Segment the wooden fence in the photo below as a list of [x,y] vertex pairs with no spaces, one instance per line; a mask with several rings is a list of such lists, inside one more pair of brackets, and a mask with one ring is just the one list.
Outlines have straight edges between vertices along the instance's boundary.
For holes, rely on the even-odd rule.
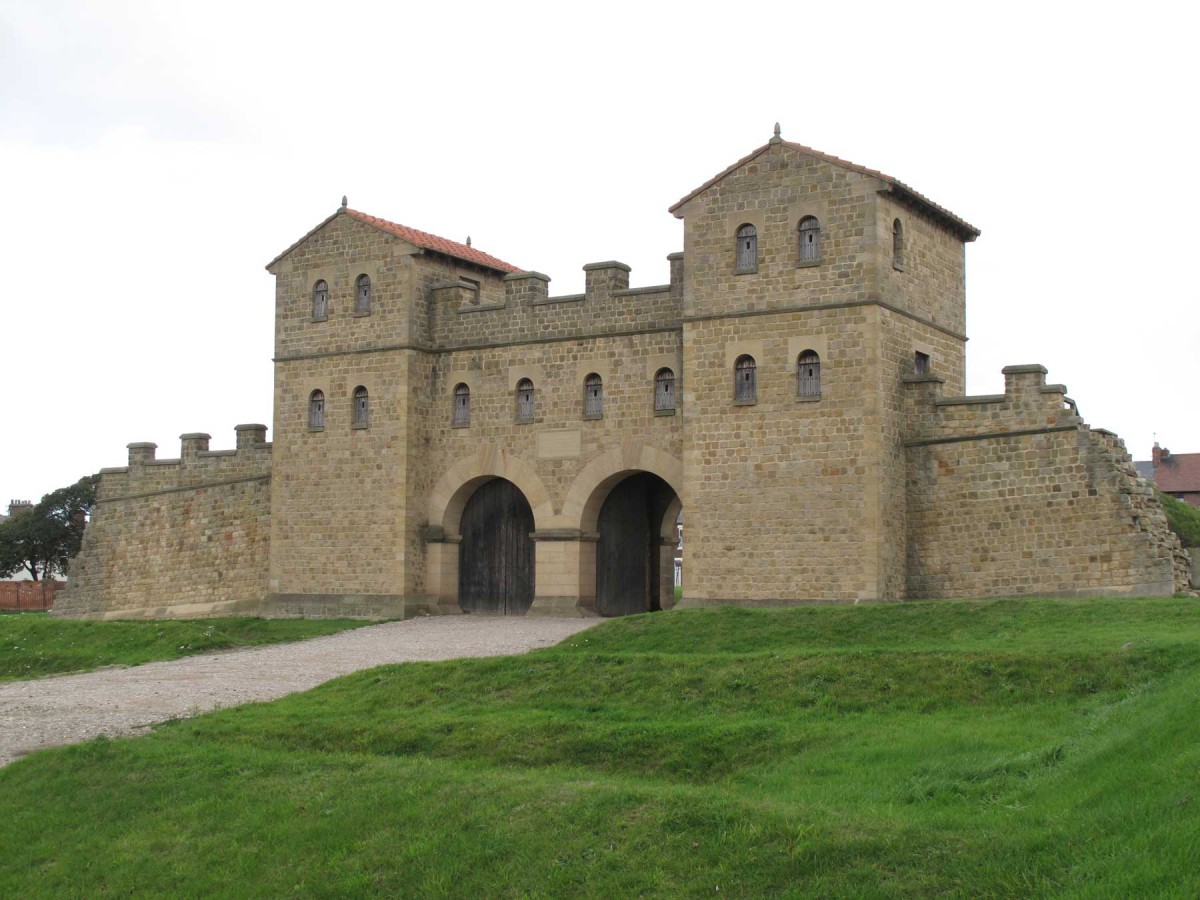
[[0,612],[49,610],[53,608],[55,593],[67,586],[64,581],[0,581]]

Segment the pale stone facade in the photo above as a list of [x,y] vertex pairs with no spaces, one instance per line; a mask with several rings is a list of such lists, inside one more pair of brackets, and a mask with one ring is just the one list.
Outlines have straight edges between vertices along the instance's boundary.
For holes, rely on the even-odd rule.
[[[614,261],[587,265],[585,294],[550,297],[547,279],[474,249],[342,208],[268,266],[276,277],[275,406],[271,445],[258,425],[240,430],[237,452],[208,453],[206,435],[186,435],[180,461],[157,461],[152,446],[130,445],[129,467],[105,471],[97,510],[57,614],[84,616],[190,615],[245,611],[282,615],[404,616],[485,608],[490,579],[506,579],[500,609],[532,614],[589,615],[671,607],[676,516],[688,510],[683,605],[864,601],[1029,594],[1169,594],[1186,586],[1186,561],[1153,498],[1115,437],[1088,429],[1059,385],[1045,385],[1041,366],[1008,367],[1005,395],[964,398],[965,246],[979,231],[894,179],[776,137],[671,207],[685,225],[684,252],[672,254],[670,284],[630,289],[629,267]],[[531,561],[487,565],[487,528],[515,525],[518,541],[532,540]],[[483,507],[476,491],[498,478],[510,483],[515,512]]]

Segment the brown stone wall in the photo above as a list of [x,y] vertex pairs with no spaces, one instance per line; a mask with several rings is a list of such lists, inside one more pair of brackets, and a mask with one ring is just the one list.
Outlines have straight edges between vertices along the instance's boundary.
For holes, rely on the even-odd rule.
[[[879,195],[876,216],[876,243],[883,251],[878,269],[880,277],[880,298],[885,302],[962,335],[965,331],[965,246],[960,237],[929,217],[885,194]],[[900,267],[895,266],[892,251],[892,230],[895,219],[901,220],[903,228],[903,257]]]
[[[416,351],[379,351],[276,362],[274,466],[277,474],[272,495],[272,544],[270,586],[271,594],[337,594],[353,582],[357,594],[403,594],[405,559],[401,549],[405,531],[404,498],[408,462],[407,431],[407,400],[410,390],[407,361]],[[368,427],[354,427],[352,410],[354,391],[360,386],[367,388],[370,406]],[[325,397],[324,427],[309,428],[309,400],[312,390],[321,390]]]
[[[684,336],[685,369],[684,504],[686,526],[684,604],[730,600],[780,602],[803,600],[855,601],[880,597],[879,546],[882,536],[877,342],[878,308],[866,306],[739,318],[712,319],[686,324]],[[797,399],[795,359],[799,352],[810,347],[820,353],[822,389],[819,401]],[[759,398],[754,406],[734,404],[733,363],[742,352],[755,356]]]
[[96,503],[80,554],[72,561],[68,588],[56,598],[55,615],[71,618],[162,616],[187,617],[221,614],[254,607],[266,592],[269,538],[270,446],[260,440],[266,428],[256,425],[240,431],[238,450],[207,452],[207,435],[186,436],[180,460],[155,460],[154,445],[130,445],[130,466],[102,471]]
[[1094,594],[1161,595],[1184,589],[1186,569],[1183,554],[1150,487],[1137,475],[1123,445],[1111,434],[1088,430],[1058,385],[1046,386],[1040,365],[1006,368],[1006,395],[980,398],[942,397],[936,380],[910,383],[911,403],[921,411],[907,445],[908,596],[921,598]]

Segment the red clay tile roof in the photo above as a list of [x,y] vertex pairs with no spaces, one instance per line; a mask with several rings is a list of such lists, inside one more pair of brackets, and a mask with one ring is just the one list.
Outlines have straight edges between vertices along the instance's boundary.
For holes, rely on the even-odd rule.
[[1200,491],[1200,453],[1176,454],[1172,453],[1162,459],[1154,469],[1154,484],[1160,490],[1166,493],[1179,492],[1193,492]]
[[425,232],[395,223],[353,209],[343,208],[319,224],[268,264],[268,269],[340,214],[347,214],[362,222],[380,230],[398,237],[418,247],[469,262],[487,268],[507,273],[524,271],[518,267],[469,246]]
[[[958,233],[964,240],[972,241],[981,234],[980,230],[955,215],[897,179],[883,173],[797,143],[782,141],[783,145],[800,152],[886,182],[895,192],[926,211]],[[670,212],[677,215],[677,210],[684,204],[717,183],[739,167],[751,161],[769,149],[772,144],[768,143],[739,160],[682,198],[669,208]]]

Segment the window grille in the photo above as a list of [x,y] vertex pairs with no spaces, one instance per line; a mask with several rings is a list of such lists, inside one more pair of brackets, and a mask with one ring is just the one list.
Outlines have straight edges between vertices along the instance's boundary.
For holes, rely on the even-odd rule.
[[914,370],[917,375],[925,375],[929,373],[930,369],[930,356],[924,352],[916,351],[914,359]]
[[323,428],[325,423],[325,401],[323,392],[319,390],[315,390],[310,394],[309,411],[309,427],[314,428]]
[[663,368],[658,371],[655,377],[655,411],[672,411],[676,409],[675,390],[675,377],[673,371],[669,368]]
[[752,403],[756,402],[756,363],[753,357],[748,355],[743,355],[736,360],[735,367],[735,384],[734,399],[739,402]]
[[820,396],[821,390],[820,359],[818,354],[811,350],[807,350],[799,355],[797,362],[797,373],[798,397],[815,397]]
[[353,397],[353,424],[357,427],[367,427],[369,424],[369,398],[367,388],[360,386],[355,389]]
[[757,268],[757,236],[756,229],[753,225],[745,224],[738,229],[736,243],[736,269],[740,271],[747,270],[753,270]]
[[585,381],[585,393],[584,416],[588,418],[601,418],[603,414],[603,386],[601,376],[595,373],[588,375]]
[[893,265],[897,267],[903,266],[904,262],[904,240],[903,227],[901,222],[898,218],[893,221],[892,240]]
[[818,219],[812,216],[807,216],[799,222],[799,258],[800,262],[815,261],[820,258],[820,227]]
[[355,314],[365,314],[370,312],[371,306],[371,281],[368,275],[362,274],[356,279],[356,291]]
[[312,314],[314,319],[319,319],[326,318],[328,314],[328,286],[325,280],[320,280],[315,283],[313,294],[313,307]]
[[535,416],[534,393],[534,386],[532,381],[526,378],[518,381],[516,392],[516,421],[522,423],[532,422]]
[[453,425],[468,425],[470,421],[470,388],[465,384],[459,384],[455,387],[454,394],[454,398]]

